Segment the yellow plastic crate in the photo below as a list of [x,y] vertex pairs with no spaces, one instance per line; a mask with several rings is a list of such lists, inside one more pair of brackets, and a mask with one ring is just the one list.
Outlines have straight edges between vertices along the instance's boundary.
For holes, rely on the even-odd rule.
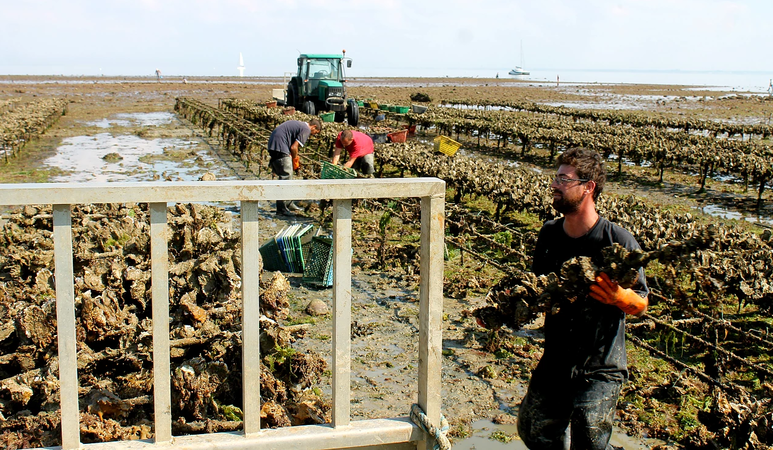
[[440,135],[442,136],[437,136],[434,140],[434,147],[435,151],[438,151],[449,156],[454,156],[462,144],[450,138]]

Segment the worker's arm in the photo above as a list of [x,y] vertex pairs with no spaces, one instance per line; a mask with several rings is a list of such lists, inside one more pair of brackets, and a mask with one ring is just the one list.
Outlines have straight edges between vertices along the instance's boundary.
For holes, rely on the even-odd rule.
[[628,314],[640,316],[646,311],[648,304],[648,299],[640,297],[633,289],[622,288],[615,282],[610,279],[607,274],[602,272],[595,279],[596,282],[590,286],[590,296],[603,303],[615,306]]
[[337,164],[340,158],[342,152],[342,148],[340,147],[335,147],[334,153],[332,157],[331,163],[335,165]]
[[294,171],[300,170],[300,162],[299,151],[300,143],[296,140],[290,148],[292,161],[292,167]]
[[300,146],[300,142],[296,140],[297,141],[294,141],[290,148],[290,153],[292,158],[295,159],[298,157],[299,148]]
[[356,158],[349,158],[345,164],[344,163],[344,167],[348,168],[352,168],[352,167],[356,160]]

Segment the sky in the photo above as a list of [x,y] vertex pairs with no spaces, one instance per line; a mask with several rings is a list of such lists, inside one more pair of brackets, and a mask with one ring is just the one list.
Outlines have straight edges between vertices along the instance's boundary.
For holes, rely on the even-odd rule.
[[0,75],[153,75],[157,68],[165,75],[190,76],[238,76],[239,54],[243,55],[246,76],[279,76],[296,70],[296,56],[301,53],[339,53],[343,48],[354,63],[347,73],[349,77],[410,76],[492,76],[522,64],[526,70],[556,72],[563,70],[662,71],[747,71],[773,74],[773,60],[769,52],[773,43],[773,0],[551,0],[271,0],[0,0]]

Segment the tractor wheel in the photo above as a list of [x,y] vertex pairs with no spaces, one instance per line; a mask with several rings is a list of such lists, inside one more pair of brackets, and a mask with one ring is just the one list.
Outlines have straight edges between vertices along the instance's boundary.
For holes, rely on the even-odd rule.
[[346,113],[347,113],[348,123],[351,126],[357,126],[359,121],[359,107],[355,100],[349,100]]
[[335,112],[334,122],[342,123],[346,117],[346,111],[342,111],[338,112]]
[[302,108],[302,112],[309,115],[315,115],[316,111],[315,105],[313,101],[308,100],[303,103]]

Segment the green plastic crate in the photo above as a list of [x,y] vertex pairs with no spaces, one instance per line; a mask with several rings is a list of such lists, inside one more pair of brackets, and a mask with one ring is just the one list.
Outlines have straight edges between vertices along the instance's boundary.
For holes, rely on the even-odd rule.
[[303,273],[305,270],[305,266],[308,254],[308,244],[311,240],[311,232],[313,228],[313,224],[298,224],[298,228],[289,236],[291,247],[293,261],[293,265],[292,267],[293,273]]
[[322,168],[320,174],[320,179],[347,179],[356,177],[356,171],[350,168],[346,168],[342,166],[334,165],[323,160],[322,164]]
[[334,122],[335,114],[334,112],[330,112],[326,113],[323,113],[319,114],[320,119],[324,122]]
[[285,226],[280,232],[276,234],[274,238],[277,244],[279,251],[280,256],[282,259],[284,268],[283,272],[291,272],[288,258],[285,252],[285,248],[287,247],[287,243],[284,240],[284,235],[287,229]]
[[360,107],[364,107],[365,104],[364,101],[357,101],[358,106]]
[[259,249],[263,262],[263,268],[267,271],[281,271],[286,272],[288,269],[280,252],[276,239],[272,237],[265,242]]
[[396,106],[396,111],[394,111],[401,114],[405,114],[409,112],[410,108],[411,107],[405,106]]
[[379,104],[378,106],[379,110],[389,111],[390,105],[386,104]]
[[314,236],[312,239],[308,258],[308,262],[303,273],[302,282],[317,287],[331,287],[333,284],[333,269],[332,265],[333,255],[332,239],[325,237]]

